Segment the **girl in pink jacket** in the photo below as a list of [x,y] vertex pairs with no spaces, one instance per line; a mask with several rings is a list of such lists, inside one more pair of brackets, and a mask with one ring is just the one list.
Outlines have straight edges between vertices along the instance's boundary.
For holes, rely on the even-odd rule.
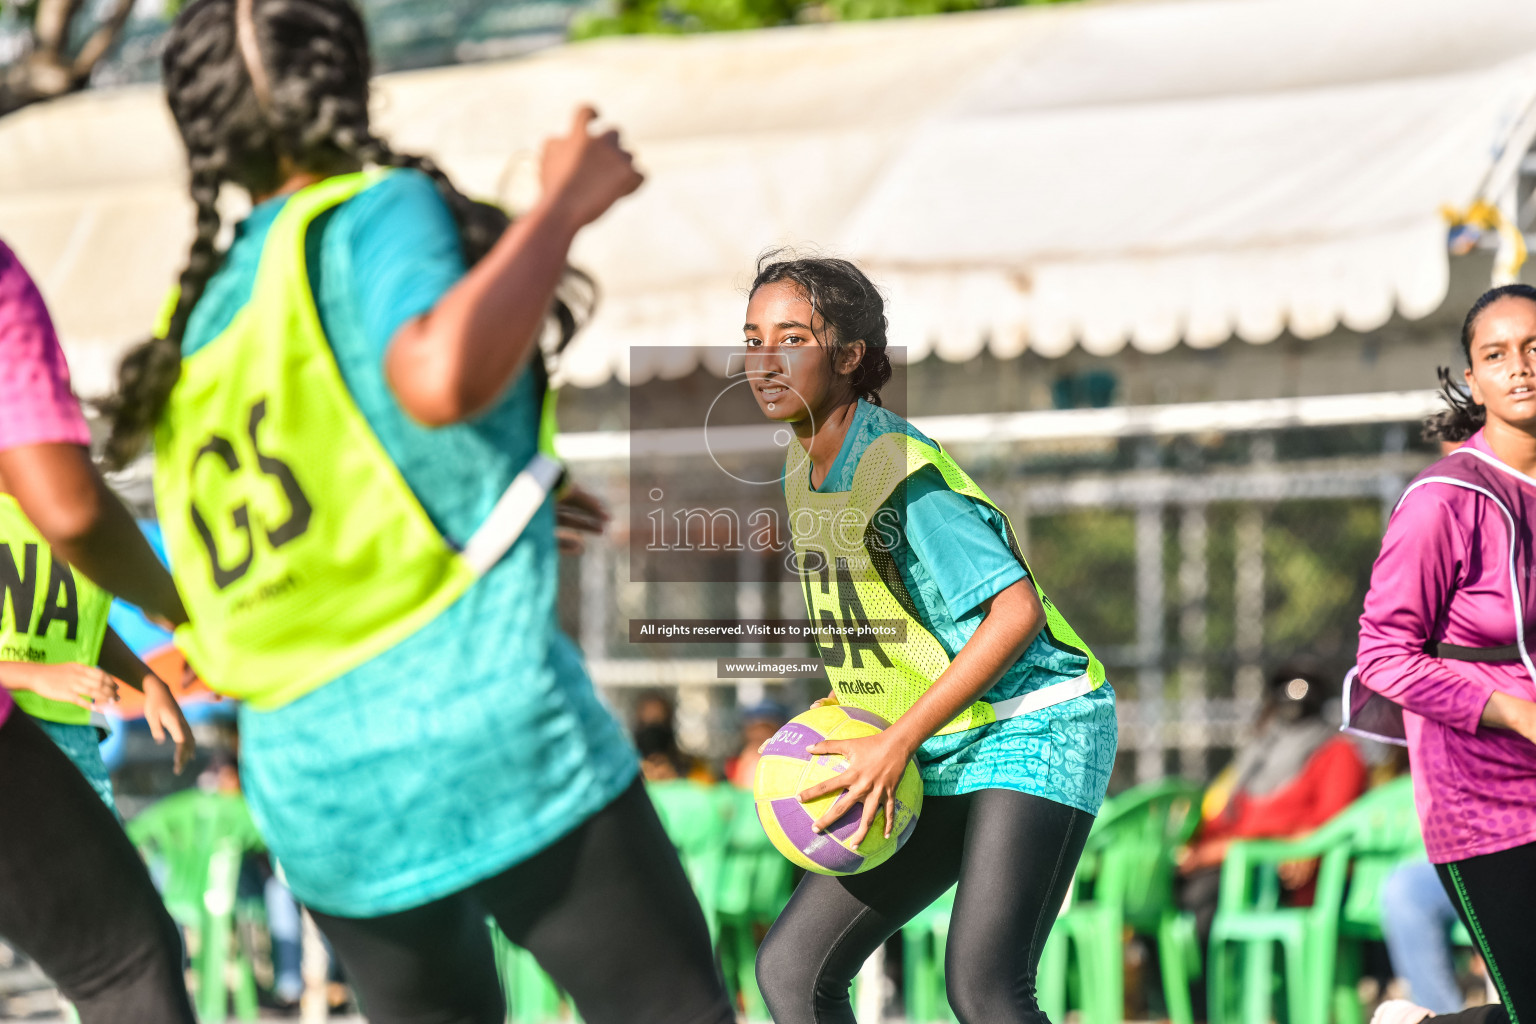
[[[1470,309],[1460,337],[1470,367],[1464,372],[1470,398],[1442,372],[1450,410],[1431,420],[1427,435],[1464,444],[1416,477],[1391,515],[1361,619],[1358,677],[1368,691],[1397,704],[1410,755],[1417,804],[1430,859],[1483,955],[1502,1002],[1450,1016],[1479,1024],[1536,1021],[1536,667],[1533,663],[1536,543],[1536,288],[1512,285],[1488,291]],[[1395,1000],[1381,1006],[1373,1024],[1412,1024],[1432,1014],[1423,1008]]]

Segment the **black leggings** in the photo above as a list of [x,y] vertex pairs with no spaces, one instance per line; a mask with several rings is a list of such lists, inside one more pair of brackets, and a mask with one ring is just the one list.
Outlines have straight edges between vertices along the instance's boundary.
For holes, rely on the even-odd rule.
[[194,1024],[183,978],[181,937],[149,878],[145,866],[115,818],[73,764],[27,716],[14,708],[0,731],[0,934],[32,958],[75,1006],[83,1024]]
[[313,914],[339,957],[371,1024],[503,1024],[506,1015],[485,917],[492,916],[509,939],[528,950],[573,1000],[586,1024],[733,1024],[736,1017],[713,959],[706,923],[676,854],[639,780],[627,791],[568,836],[528,860],[452,896],[399,913],[364,920]]
[[1434,1020],[1464,1024],[1529,1024],[1536,1021],[1536,842],[1494,853],[1435,866],[1442,883],[1484,959],[1502,1002],[1478,1007],[1456,1014],[1440,1015]]
[[870,953],[958,880],[959,884],[948,934],[945,968],[949,1002],[962,1024],[1045,1024],[1035,1000],[1035,975],[1042,949],[1065,895],[1094,817],[1050,800],[1012,791],[991,789],[953,797],[925,797],[917,828],[905,846],[885,864],[865,874],[839,878],[808,874],[763,943],[757,958],[757,979],[776,1024],[848,1024],[855,1021],[849,1001],[849,984]]

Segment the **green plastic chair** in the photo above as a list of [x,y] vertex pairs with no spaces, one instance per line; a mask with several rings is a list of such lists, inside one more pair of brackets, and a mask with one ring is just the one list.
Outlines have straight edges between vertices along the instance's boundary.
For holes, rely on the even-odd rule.
[[1106,801],[1095,821],[1076,874],[1073,897],[1058,920],[1042,959],[1040,988],[1042,1010],[1064,1012],[1067,989],[1068,947],[1076,953],[1080,995],[1074,1003],[1082,1010],[1085,1024],[1117,1024],[1123,1017],[1124,983],[1124,938],[1126,928],[1158,940],[1166,1001],[1175,1024],[1189,1024],[1192,1018],[1188,989],[1189,979],[1201,970],[1192,919],[1178,912],[1174,898],[1176,850],[1187,841],[1199,823],[1200,784],[1176,778],[1140,785]]
[[[1171,975],[1176,983],[1169,989],[1170,1002],[1182,997],[1185,1024],[1189,1019],[1188,977],[1200,969],[1191,923],[1178,914],[1173,901],[1174,851],[1188,839],[1197,825],[1201,786],[1188,780],[1169,779],[1134,788],[1105,803],[1086,842],[1069,895],[1043,949],[1037,976],[1037,999],[1042,1010],[1052,1019],[1061,1020],[1070,1004],[1082,1011],[1084,1024],[1119,1024],[1123,1016],[1124,980],[1123,970],[1124,930],[1127,925],[1157,938],[1164,944],[1165,982]],[[954,893],[953,889],[903,927],[907,1014],[910,1021],[955,1020],[944,997],[943,958]]]
[[[956,1022],[957,1018],[948,1002],[944,964],[948,933],[956,889],[952,887],[909,921],[902,928],[904,999],[907,1020],[916,1024],[930,1024],[935,1021]],[[1067,986],[1069,977],[1068,939],[1058,919],[1045,944],[1037,974],[1037,1003],[1052,1020],[1063,1020],[1067,1004]],[[1083,977],[1080,963],[1075,988],[1078,1006],[1089,1002],[1097,1009],[1091,990],[1091,979]]]
[[[1348,845],[1335,831],[1294,842],[1262,841],[1232,843],[1223,866],[1218,906],[1210,943],[1210,1019],[1215,1024],[1238,1020],[1248,1024],[1269,1024],[1273,994],[1273,958],[1276,944],[1283,949],[1289,1024],[1324,1024],[1333,983],[1333,965],[1337,950],[1338,912],[1347,870]],[[1281,907],[1281,888],[1275,868],[1283,862],[1319,858],[1315,903],[1310,907]],[[1232,996],[1242,991],[1242,1008],[1233,1006]],[[1238,981],[1239,960],[1243,971]]]
[[1340,912],[1338,965],[1335,976],[1333,1008],[1338,1024],[1361,1024],[1364,1014],[1357,995],[1364,941],[1382,941],[1380,895],[1387,877],[1401,862],[1424,857],[1424,844],[1415,807],[1411,779],[1403,776],[1379,787],[1370,794],[1373,798],[1359,813],[1351,840],[1349,880]]
[[647,783],[646,788],[666,832],[677,850],[688,878],[703,911],[713,943],[720,930],[716,904],[728,842],[731,795],[724,787],[706,785],[688,780],[671,780]]
[[[562,1019],[562,1008],[569,1003],[568,998],[537,962],[531,953],[510,941],[491,918],[487,918],[487,925],[491,932],[494,956],[505,999],[508,1024],[545,1024]],[[569,1010],[574,1021],[581,1020],[572,1003]]]
[[[1037,1004],[1049,1019],[1064,1020],[1070,1006],[1078,1008],[1083,1024],[1102,1024],[1106,1021],[1120,1021],[1123,1004],[1122,935],[1119,912],[1108,905],[1078,902],[1079,880],[1075,878],[1043,949],[1037,972]],[[1105,954],[1112,948],[1113,958]]]
[[[719,928],[716,900],[725,859],[728,814],[717,788],[686,780],[646,783],[646,789],[670,840],[677,849],[685,871],[701,905],[713,940]],[[562,1019],[561,1014],[568,1008],[574,1020],[580,1019],[566,996],[530,953],[508,940],[493,921],[488,919],[497,965],[508,1009],[508,1019],[515,1024],[539,1024]]]
[[1193,1009],[1190,986],[1203,973],[1202,956],[1195,916],[1191,913],[1172,910],[1160,920],[1156,937],[1158,945],[1160,970],[1166,1010],[1173,1024],[1193,1024]]
[[[1211,936],[1210,1015],[1213,1023],[1269,1024],[1275,987],[1274,956],[1277,946],[1283,954],[1283,985],[1290,1024],[1328,1024],[1331,1009],[1342,1012],[1341,1022],[1360,1012],[1353,989],[1335,984],[1347,977],[1347,954],[1341,954],[1346,889],[1352,863],[1359,868],[1359,884],[1350,912],[1356,929],[1374,913],[1379,934],[1379,888],[1388,864],[1400,860],[1413,821],[1403,814],[1409,781],[1403,779],[1368,792],[1310,835],[1293,841],[1267,840],[1233,842],[1223,865],[1218,903]],[[1280,906],[1281,889],[1276,868],[1284,862],[1318,859],[1314,900],[1311,907]],[[1233,1001],[1241,990],[1241,1007]]]
[[[1334,1011],[1337,1024],[1361,1024],[1364,1016],[1358,997],[1364,942],[1383,941],[1381,891],[1389,875],[1405,862],[1426,859],[1425,847],[1415,805],[1411,779],[1405,776],[1387,783],[1372,792],[1372,801],[1360,812],[1351,841],[1349,882],[1341,909],[1339,930],[1340,952],[1335,981]],[[1458,921],[1449,937],[1453,945],[1472,946],[1471,937]]]
[[242,796],[187,790],[159,800],[128,823],[127,833],[156,874],[163,876],[162,897],[174,920],[198,936],[198,952],[192,964],[196,981],[196,1010],[205,1024],[227,1020],[231,993],[238,1020],[255,1022],[258,1013],[255,980],[250,957],[237,938],[237,918],[250,919],[258,913],[254,906],[237,905],[237,887],[242,859],[247,852],[264,848]]
[[722,786],[722,805],[728,812],[726,843],[715,901],[715,911],[719,925],[717,950],[727,985],[740,1001],[749,1020],[766,1020],[768,1014],[754,975],[759,933],[771,925],[787,904],[794,887],[794,866],[772,844],[757,819],[752,791]]
[[947,1002],[944,975],[944,952],[956,888],[952,887],[912,918],[902,927],[904,999],[907,1019],[914,1024],[929,1024],[934,1021],[952,1021],[956,1020]]
[[1078,901],[1083,873],[1078,874],[1044,946],[1037,972],[1037,999],[1040,1009],[1052,1020],[1063,1020],[1070,1005],[1080,1010],[1083,1024],[1118,1024],[1123,1015],[1123,912],[1114,901]]

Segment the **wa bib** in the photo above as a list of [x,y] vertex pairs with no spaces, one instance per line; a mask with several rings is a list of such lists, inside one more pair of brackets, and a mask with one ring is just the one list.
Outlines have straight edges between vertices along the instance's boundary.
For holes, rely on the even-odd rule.
[[[862,453],[849,491],[822,493],[810,487],[810,461],[799,445],[790,446],[785,481],[790,530],[810,621],[821,630],[817,640],[832,687],[840,702],[866,709],[892,722],[905,713],[952,662],[944,647],[920,619],[891,554],[900,539],[898,516],[883,504],[909,476],[928,465],[938,469],[949,489],[997,508],[963,470],[940,448],[895,431],[879,437]],[[978,700],[937,733],[941,735],[972,729],[1059,703],[1098,688],[1105,680],[1103,667],[1050,601],[1031,570],[1029,574],[1047,618],[1042,635],[1055,646],[1085,658],[1085,674],[994,704]],[[1029,570],[1011,527],[1006,527],[1013,555]],[[893,624],[902,635],[897,639],[887,637]]]
[[[112,598],[57,557],[12,496],[0,493],[0,660],[46,664],[98,664]],[[91,725],[92,711],[73,703],[51,700],[27,689],[12,691],[16,705],[35,718],[63,724]]]

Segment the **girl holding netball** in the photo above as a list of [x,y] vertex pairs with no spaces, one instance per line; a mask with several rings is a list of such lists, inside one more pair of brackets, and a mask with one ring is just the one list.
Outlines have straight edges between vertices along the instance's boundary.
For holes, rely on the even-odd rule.
[[[1502,1002],[1447,1016],[1490,1024],[1536,1017],[1536,931],[1536,667],[1532,663],[1531,617],[1536,601],[1532,562],[1536,554],[1536,288],[1514,284],[1487,291],[1470,309],[1461,332],[1469,397],[1445,378],[1449,410],[1430,422],[1429,436],[1462,445],[1417,476],[1391,515],[1361,619],[1358,678],[1366,687],[1400,705],[1421,821],[1430,860],[1484,958]],[[1378,1009],[1378,1024],[1413,1024],[1431,1013],[1400,1000]]]
[[[635,755],[556,622],[555,466],[540,340],[547,330],[567,341],[576,325],[565,255],[576,233],[642,182],[614,133],[591,134],[591,109],[543,150],[543,197],[513,225],[497,209],[468,200],[433,163],[395,152],[369,128],[369,50],[362,20],[349,0],[195,0],[180,11],[164,51],[165,94],[186,146],[198,232],[164,333],[125,360],[110,451],[125,459],[154,431],[159,522],[194,624],[177,639],[209,683],[241,698],[242,782],[256,821],[297,897],[314,912],[372,1021],[500,1024],[505,1014],[485,918],[532,952],[592,1024],[722,1024],[735,1018],[713,963],[705,920],[639,780]],[[247,191],[255,206],[221,253],[217,196],[226,184]]]
[[949,1002],[965,1024],[1010,1024],[1042,1020],[1034,995],[1036,966],[1107,785],[1116,747],[1115,699],[1099,664],[1038,587],[1005,517],[951,458],[907,421],[882,407],[879,390],[891,376],[883,301],[868,277],[846,260],[768,258],[760,261],[746,313],[746,371],[763,414],[793,429],[784,483],[798,570],[812,621],[849,626],[876,619],[904,621],[904,641],[819,640],[836,700],[873,712],[892,724],[876,737],[818,743],[810,752],[842,754],[851,764],[837,779],[804,790],[802,801],[845,791],[816,825],[824,830],[862,803],[849,846],[894,818],[895,789],[909,760],[916,756],[925,787],[922,815],[911,837],[890,860],[862,874],[806,876],[760,949],[757,971],[762,990],[777,1024],[842,1024],[853,1020],[848,985],[870,952],[958,880],[946,956]]

